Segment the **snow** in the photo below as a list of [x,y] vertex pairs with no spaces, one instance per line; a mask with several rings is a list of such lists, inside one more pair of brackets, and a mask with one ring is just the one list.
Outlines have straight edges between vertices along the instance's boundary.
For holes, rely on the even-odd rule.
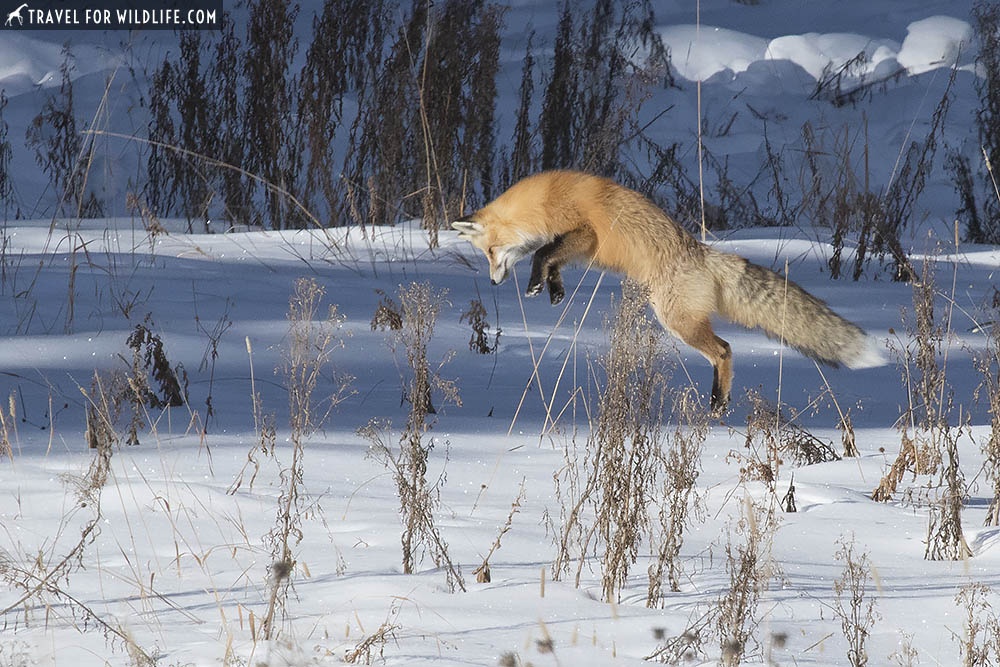
[[968,22],[948,16],[932,16],[909,24],[902,45],[889,37],[879,37],[853,33],[808,33],[783,35],[770,40],[734,30],[710,25],[672,25],[661,28],[659,33],[672,55],[672,62],[680,76],[691,81],[708,79],[720,72],[729,72],[729,76],[743,72],[757,62],[784,60],[800,66],[814,79],[820,79],[825,69],[834,72],[860,53],[865,53],[865,63],[856,70],[857,74],[875,74],[883,62],[893,59],[909,74],[914,75],[943,67],[952,67],[972,41],[972,31]]
[[672,57],[671,61],[679,75],[689,80],[707,79],[716,73],[727,69],[735,73],[744,71],[753,63],[764,59],[767,49],[766,40],[723,28],[706,26],[699,28],[694,25],[675,25],[662,28],[659,33],[664,43],[670,50]]
[[[735,350],[736,411],[708,435],[698,487],[706,499],[705,522],[695,524],[681,551],[686,582],[652,611],[644,606],[647,554],[640,557],[617,606],[600,602],[600,565],[591,560],[577,589],[569,580],[540,582],[555,553],[541,516],[559,512],[552,481],[574,429],[587,429],[582,409],[543,439],[546,404],[531,390],[514,422],[520,398],[547,338],[552,337],[538,370],[548,393],[569,354],[569,369],[555,404],[566,402],[588,362],[608,345],[600,325],[618,289],[617,279],[604,277],[586,320],[583,313],[599,276],[567,269],[567,287],[583,281],[563,326],[554,328],[561,311],[541,299],[521,300],[513,283],[490,287],[484,259],[452,232],[442,232],[442,248],[431,251],[416,224],[377,230],[374,239],[333,229],[341,254],[327,249],[323,232],[135,235],[124,219],[109,219],[76,233],[93,258],[76,273],[74,331],[63,334],[70,247],[44,220],[8,222],[9,253],[23,257],[15,279],[22,287],[43,260],[31,294],[0,300],[9,331],[0,341],[0,396],[14,392],[18,418],[13,455],[0,479],[4,551],[25,565],[40,550],[50,564],[75,543],[88,510],[76,509],[73,479],[85,474],[92,458],[82,443],[84,406],[94,369],[125,368],[124,338],[147,313],[172,363],[182,363],[189,374],[190,407],[165,409],[138,446],[115,449],[111,477],[101,496],[102,528],[63,588],[170,664],[219,665],[230,639],[235,656],[279,664],[331,664],[391,615],[401,627],[385,647],[386,664],[493,664],[508,650],[535,664],[555,664],[534,642],[550,634],[561,664],[637,664],[657,646],[654,628],[677,634],[726,589],[721,554],[728,525],[740,514],[744,495],[766,503],[770,495],[759,482],[741,484],[729,453],[743,451],[744,389],[758,387],[772,399],[780,378],[783,403],[802,409],[821,392],[824,381],[809,361],[758,333],[721,323],[719,333]],[[923,561],[927,508],[901,500],[882,505],[867,498],[900,446],[893,423],[906,399],[895,364],[862,370],[823,369],[840,406],[852,408],[861,458],[811,466],[783,466],[777,488],[783,494],[793,473],[800,512],[782,515],[772,552],[783,574],[764,595],[762,637],[787,632],[787,647],[773,651],[780,663],[841,664],[846,648],[829,609],[841,567],[833,558],[838,537],[853,535],[872,560],[879,578],[878,609],[883,617],[869,641],[869,653],[882,659],[896,648],[901,630],[913,634],[922,659],[949,663],[958,653],[949,633],[960,625],[952,597],[969,580],[999,586],[1000,532],[980,526],[988,498],[982,483],[962,514],[974,557],[960,563]],[[373,416],[403,423],[398,370],[384,333],[369,330],[377,293],[414,279],[450,289],[429,354],[432,361],[456,353],[441,373],[458,381],[464,405],[442,408],[432,431],[431,475],[446,471],[437,521],[469,588],[469,593],[447,593],[442,572],[425,559],[415,575],[400,575],[398,503],[391,480],[355,432]],[[290,457],[280,365],[287,338],[287,300],[295,277],[313,276],[344,315],[345,348],[331,359],[336,370],[354,375],[354,392],[306,444],[304,486],[323,510],[305,519],[284,634],[288,644],[252,641],[248,614],[259,619],[266,601],[269,552],[262,541],[274,523],[282,469]],[[834,282],[820,270],[829,246],[771,230],[744,230],[716,246],[777,268],[789,259],[790,275],[845,316],[860,323],[884,346],[911,297],[909,287],[882,281]],[[71,606],[9,616],[2,646],[20,646],[38,664],[126,664],[123,648],[73,622]],[[967,398],[978,381],[967,350],[983,343],[963,320],[949,340],[949,378],[976,426],[961,443],[961,464],[969,477],[978,469],[989,416]],[[964,246],[957,255],[940,257],[939,278],[946,284],[955,270],[963,304],[982,303],[998,262],[992,250]],[[278,414],[277,460],[258,454],[260,473],[251,488],[244,467],[255,440],[246,338],[251,340],[254,373],[265,411]],[[491,315],[496,296],[503,332],[499,357],[475,355],[466,348],[470,330],[458,317],[478,288]],[[219,341],[208,435],[191,426],[193,410],[203,419],[209,372],[198,368],[210,342],[194,318],[208,329],[222,316],[234,322]],[[526,498],[491,562],[492,584],[476,584],[471,575],[503,524],[523,478]],[[836,408],[826,400],[801,419],[818,437],[838,443]],[[679,344],[673,353],[704,392],[711,372],[697,353]],[[114,310],[126,297],[137,300],[130,320]],[[670,386],[680,388],[689,381],[678,367]],[[523,286],[529,268],[522,261],[517,279]],[[2,599],[6,607],[19,593],[12,589]],[[927,479],[904,482],[916,491]],[[333,390],[326,378],[317,393]],[[584,325],[574,344],[575,321]]]
[[[108,141],[95,171],[115,216],[96,220],[55,219],[32,155],[16,146],[14,171],[22,219],[5,219],[0,254],[0,401],[14,456],[0,459],[0,566],[48,571],[74,547],[96,507],[79,503],[76,485],[94,461],[83,434],[94,372],[126,371],[132,359],[125,339],[144,321],[188,376],[189,405],[150,411],[138,445],[116,447],[100,501],[102,519],[78,566],[57,583],[74,600],[48,595],[48,607],[17,607],[2,616],[0,665],[131,665],[125,644],[83,616],[84,606],[166,665],[333,665],[388,618],[400,626],[383,647],[386,665],[494,665],[508,651],[535,665],[639,665],[658,646],[657,630],[676,636],[728,590],[724,546],[748,499],[770,505],[794,482],[799,512],[781,514],[770,553],[781,570],[762,597],[757,639],[786,633],[787,643],[770,647],[774,664],[845,665],[847,645],[834,612],[838,540],[852,536],[875,566],[878,621],[867,643],[872,664],[885,664],[908,632],[923,664],[957,664],[964,613],[953,599],[971,581],[991,586],[994,610],[1000,610],[1000,528],[982,527],[991,493],[979,447],[989,438],[991,415],[972,395],[982,379],[972,359],[986,348],[982,328],[1000,261],[1000,249],[953,242],[953,191],[938,167],[904,242],[914,261],[936,258],[939,314],[953,302],[951,334],[946,337],[948,382],[970,426],[958,443],[962,471],[970,484],[961,519],[973,555],[963,562],[924,561],[929,501],[937,493],[936,476],[907,476],[890,503],[869,499],[900,447],[899,420],[910,398],[897,360],[908,339],[901,311],[912,311],[912,290],[873,268],[857,282],[829,279],[829,230],[807,226],[719,231],[711,244],[788,275],[871,335],[872,346],[856,370],[823,368],[758,332],[719,322],[716,332],[733,346],[735,373],[733,411],[713,424],[705,443],[697,489],[706,504],[684,539],[681,591],[664,595],[661,608],[645,608],[649,546],[644,542],[618,605],[601,601],[601,563],[589,557],[576,587],[572,575],[552,581],[555,547],[544,517],[560,516],[553,475],[566,466],[566,448],[580,456],[590,427],[583,401],[592,399],[591,366],[608,347],[603,324],[620,292],[617,276],[566,268],[567,299],[558,307],[519,295],[527,280],[527,261],[505,285],[492,287],[483,256],[447,230],[434,250],[416,220],[391,228],[268,232],[216,220],[209,234],[188,234],[186,220],[160,220],[166,232],[153,236],[121,205],[135,171],[135,146]],[[902,149],[922,137],[953,62],[961,66],[943,138],[953,147],[974,138],[969,2],[763,0],[758,6],[703,0],[700,30],[690,1],[658,3],[657,21],[682,87],[657,91],[647,116],[675,107],[647,129],[656,140],[690,145],[697,128],[694,80],[701,79],[707,150],[727,161],[731,174],[752,179],[766,156],[762,129],[796,174],[806,120],[815,127],[820,150],[867,137],[873,182],[885,184]],[[389,350],[390,334],[369,327],[381,290],[389,295],[414,280],[448,290],[428,357],[456,382],[463,405],[441,406],[433,428],[429,478],[445,473],[435,519],[470,590],[453,594],[428,556],[412,575],[401,573],[399,503],[391,476],[368,452],[369,443],[356,432],[373,418],[392,420],[394,444],[407,414],[399,379],[406,358]],[[288,345],[288,298],[298,277],[313,277],[345,318],[331,366],[354,377],[352,391],[305,444],[303,486],[315,508],[305,514],[280,641],[254,639],[269,594],[267,545],[291,452],[283,358]],[[762,482],[740,482],[750,388],[800,414],[797,422],[840,450],[839,414],[849,409],[861,457],[814,465],[782,464],[773,494]],[[63,34],[7,32],[0,44],[0,85],[11,99],[4,117],[19,138],[58,78]],[[520,0],[507,13],[500,109],[514,108],[526,26],[536,29],[536,55],[544,59],[559,16],[557,4]],[[80,118],[92,118],[113,69],[126,61],[115,34],[73,33]],[[886,86],[851,107],[808,98],[819,77],[864,51],[854,81],[887,78]],[[104,121],[113,130],[144,133],[141,64],[131,79],[122,75]],[[692,383],[705,395],[712,370],[693,349],[665,338],[671,395]],[[477,296],[502,332],[498,355],[473,355],[462,313]],[[253,391],[277,424],[276,449],[247,462],[257,443]],[[475,583],[473,575],[507,518],[523,484],[525,499],[491,561],[492,583]],[[161,33],[136,51],[152,65],[174,37]],[[16,603],[25,591],[0,588],[0,610]],[[338,385],[328,370],[315,393],[328,396]],[[305,40],[313,7],[305,6],[297,27]],[[557,428],[550,429],[551,406],[565,406]],[[707,664],[716,664],[720,648],[709,639]],[[545,399],[532,378],[536,361]],[[682,157],[696,174],[693,150]]]
[[907,35],[896,57],[899,63],[912,74],[918,74],[942,66],[950,66],[957,62],[963,50],[967,50],[973,42],[971,26],[966,22],[949,16],[933,16],[910,24],[907,29]]
[[[43,88],[59,87],[61,80],[60,67],[63,61],[62,48],[60,44],[31,37],[24,33],[5,31],[4,38],[0,43],[0,89],[4,89],[9,98],[29,91],[37,86]],[[71,74],[71,79],[112,67],[119,59],[115,58],[93,45],[85,45],[75,50],[76,68]]]

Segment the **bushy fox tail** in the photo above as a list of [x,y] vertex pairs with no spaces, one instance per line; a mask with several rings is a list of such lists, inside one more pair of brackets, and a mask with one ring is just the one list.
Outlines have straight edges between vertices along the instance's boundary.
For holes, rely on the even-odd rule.
[[861,328],[833,312],[826,304],[783,276],[735,255],[715,252],[710,260],[720,288],[719,314],[746,327],[760,327],[771,338],[781,340],[810,358],[836,367],[842,364],[854,369],[883,365],[886,360],[873,342]]

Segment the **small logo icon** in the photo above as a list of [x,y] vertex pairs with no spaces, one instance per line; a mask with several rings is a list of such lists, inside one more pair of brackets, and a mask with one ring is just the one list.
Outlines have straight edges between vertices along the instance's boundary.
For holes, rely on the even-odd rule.
[[4,26],[12,26],[12,20],[17,18],[19,25],[23,25],[23,18],[21,14],[21,10],[28,7],[28,3],[23,3],[13,11],[8,13]]

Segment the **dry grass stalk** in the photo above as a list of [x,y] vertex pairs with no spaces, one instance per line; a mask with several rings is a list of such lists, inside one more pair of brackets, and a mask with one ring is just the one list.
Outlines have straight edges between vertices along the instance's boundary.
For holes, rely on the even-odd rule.
[[443,482],[444,474],[432,485],[426,481],[426,470],[430,449],[419,444],[415,446],[414,441],[405,435],[401,438],[399,451],[393,451],[385,435],[388,431],[387,425],[374,420],[358,432],[371,443],[370,455],[379,460],[392,472],[400,500],[400,512],[403,523],[403,532],[401,536],[402,556],[402,566],[405,574],[413,573],[424,552],[429,551],[436,566],[445,570],[446,582],[451,590],[467,590],[459,568],[451,559],[447,544],[434,522],[434,512],[439,505],[439,487]]
[[501,529],[489,551],[483,559],[483,563],[473,572],[478,583],[489,583],[491,580],[491,574],[489,564],[489,560],[495,551],[499,549],[501,545],[501,539],[511,528],[514,515],[518,513],[525,496],[525,480],[522,478],[518,496],[512,504],[511,509],[504,525]]
[[840,460],[840,456],[834,450],[831,443],[822,441],[796,422],[797,414],[787,416],[761,395],[759,391],[751,389],[746,392],[751,408],[747,416],[747,427],[745,436],[745,449],[747,453],[731,452],[729,456],[741,463],[740,474],[743,479],[763,481],[773,490],[781,467],[787,458],[798,465],[809,465]]
[[844,564],[844,569],[840,579],[834,583],[834,591],[836,595],[835,610],[840,619],[843,632],[848,644],[848,660],[852,667],[862,667],[868,664],[868,656],[865,643],[876,621],[881,617],[875,610],[876,600],[870,595],[872,568],[867,552],[857,553],[853,536],[850,541],[844,538],[839,539],[840,547],[835,555],[836,559]]
[[726,548],[726,566],[729,577],[729,588],[719,599],[714,610],[713,624],[720,643],[723,665],[739,665],[747,653],[749,642],[754,641],[753,653],[759,651],[759,642],[755,639],[760,620],[756,613],[761,594],[766,589],[768,581],[774,573],[774,564],[771,558],[772,541],[777,525],[777,518],[772,508],[765,508],[756,504],[747,496],[744,506],[744,512],[734,531],[743,537],[743,544],[733,545],[731,533]]
[[337,329],[344,320],[331,305],[325,319],[316,320],[317,312],[325,291],[313,278],[299,278],[289,302],[289,344],[284,364],[284,371],[289,398],[289,421],[292,445],[292,457],[290,465],[281,471],[281,493],[278,499],[276,523],[265,540],[270,543],[272,556],[269,568],[270,593],[266,612],[260,626],[260,637],[270,640],[277,635],[277,625],[284,616],[285,604],[296,564],[294,550],[303,537],[301,525],[303,512],[309,508],[306,504],[307,495],[303,487],[305,440],[322,422],[347,390],[351,378],[342,378],[337,389],[328,399],[325,412],[318,412],[312,399],[322,372],[327,369],[333,351],[344,344],[337,336]]
[[520,656],[516,652],[505,652],[500,657],[498,661],[498,667],[523,667],[526,663],[522,662]]
[[950,310],[944,326],[937,322],[935,310],[935,261],[929,256],[924,258],[919,279],[913,281],[913,321],[906,321],[906,331],[909,341],[899,354],[903,381],[907,388],[909,400],[906,412],[901,419],[904,429],[909,426],[914,432],[916,474],[935,474],[941,465],[948,428],[948,419],[953,407],[953,397],[946,378],[948,349],[943,342],[950,337]]
[[380,660],[384,660],[384,648],[390,639],[395,640],[397,631],[403,627],[395,622],[400,610],[399,603],[394,601],[386,618],[375,631],[363,639],[352,649],[346,652],[344,656],[344,662],[353,664],[359,663],[371,665],[376,656]]
[[901,631],[897,649],[887,657],[900,667],[912,667],[919,662],[918,657],[918,652],[913,646],[913,635],[905,632]]
[[401,347],[405,350],[408,366],[412,374],[408,381],[404,379],[404,395],[409,399],[410,407],[406,426],[402,432],[398,453],[390,447],[383,433],[387,427],[375,419],[359,432],[372,443],[370,453],[392,471],[397,487],[403,524],[401,540],[403,572],[409,574],[413,572],[423,550],[429,550],[437,567],[444,568],[448,585],[452,590],[465,588],[459,569],[450,559],[447,545],[434,523],[433,513],[439,502],[439,486],[443,481],[443,474],[434,485],[429,484],[426,475],[428,460],[434,443],[425,443],[424,437],[434,423],[428,417],[435,412],[431,400],[432,389],[441,392],[444,401],[462,405],[454,381],[442,379],[439,370],[450,359],[451,353],[433,370],[428,359],[428,349],[446,292],[434,290],[428,283],[413,283],[399,290],[401,325],[391,343],[394,353]]
[[[104,379],[95,371],[90,394],[92,401],[86,408],[86,421],[85,438],[89,448],[98,450],[107,443],[112,445],[118,443],[118,436],[114,428],[125,393],[123,386],[124,379],[120,373],[111,373]],[[115,389],[110,400],[105,387]]]
[[961,512],[966,494],[964,480],[959,465],[957,446],[957,439],[960,432],[946,426],[943,430],[945,451],[947,462],[942,471],[939,486],[943,486],[943,492],[936,504],[931,507],[928,525],[928,535],[925,560],[961,560],[970,557],[972,553],[964,538],[961,522]]
[[344,347],[339,331],[346,317],[339,314],[336,305],[330,305],[323,319],[316,319],[318,309],[326,291],[313,278],[299,278],[295,284],[295,290],[290,300],[287,318],[290,326],[289,337],[289,347],[284,367],[289,397],[289,415],[292,440],[301,440],[309,436],[329,415],[331,410],[345,397],[353,377],[334,374],[334,391],[323,400],[322,412],[317,412],[313,400],[313,395],[321,375],[327,369],[333,352]]
[[747,415],[747,427],[744,447],[747,454],[729,454],[740,463],[740,481],[755,480],[763,481],[773,491],[778,475],[778,468],[781,462],[777,454],[780,437],[775,428],[778,418],[774,417],[775,409],[755,390],[749,390],[747,394],[752,406]]
[[[637,557],[640,543],[650,530],[648,508],[655,495],[662,461],[656,455],[662,440],[662,412],[666,379],[666,361],[659,347],[661,329],[650,321],[646,313],[644,296],[639,286],[623,282],[622,298],[610,327],[610,344],[602,363],[606,383],[599,391],[597,414],[584,454],[581,473],[574,454],[566,450],[567,466],[556,475],[557,493],[561,506],[561,525],[556,531],[558,553],[553,568],[553,578],[557,579],[567,570],[574,551],[578,551],[577,583],[587,554],[601,548],[602,590],[605,601],[615,602]],[[585,519],[593,511],[593,524]]]
[[469,350],[482,355],[496,353],[499,347],[499,342],[502,331],[498,324],[492,343],[489,339],[488,331],[491,327],[487,319],[488,314],[480,298],[478,297],[470,302],[469,308],[460,315],[460,322],[468,321],[472,329],[472,335],[469,341]]
[[[713,612],[710,610],[688,625],[686,629],[678,635],[668,637],[653,653],[644,658],[648,660],[673,665],[685,663],[693,663],[701,655],[705,653],[704,646],[707,639],[711,634],[711,623],[713,619]],[[661,631],[654,632],[657,639],[662,639],[665,634]]]
[[917,463],[918,453],[914,441],[910,439],[904,427],[901,437],[901,445],[899,453],[887,472],[871,495],[872,499],[879,502],[888,502],[892,497],[907,471],[914,471],[920,467]]
[[797,512],[795,497],[794,474],[790,478],[788,489],[784,497],[782,497],[781,504],[783,510],[788,513],[793,513]]
[[662,446],[658,451],[665,473],[662,484],[662,500],[659,511],[660,531],[656,538],[659,542],[652,545],[655,561],[648,567],[649,579],[646,603],[648,607],[653,607],[661,600],[664,578],[668,582],[671,591],[676,592],[680,590],[680,565],[679,558],[685,531],[690,524],[693,512],[697,516],[700,500],[696,488],[700,467],[701,455],[709,429],[709,414],[701,403],[697,390],[687,386],[675,399],[673,412],[676,426],[669,440],[669,446],[664,453]]
[[[945,454],[948,449],[957,457],[957,451],[952,446],[958,436],[948,422],[953,408],[953,395],[946,378],[948,348],[943,343],[951,336],[951,312],[950,308],[944,325],[936,323],[935,306],[934,260],[927,256],[923,262],[919,279],[913,281],[913,297],[914,319],[906,322],[908,342],[895,349],[901,369],[902,379],[908,395],[907,409],[901,418],[902,440],[900,452],[872,495],[873,500],[888,502],[907,470],[915,475],[939,472]],[[956,470],[942,470],[942,481],[946,480]],[[953,279],[952,296],[949,301],[954,304],[955,283]],[[952,494],[946,491],[945,499]]]
[[842,431],[842,435],[843,457],[856,457],[861,456],[857,448],[855,434],[852,421],[850,417],[850,412],[849,410],[838,424],[837,428]]
[[[264,414],[260,408],[259,424],[256,444],[248,450],[247,459],[234,481],[227,490],[228,494],[233,495],[241,488],[246,474],[252,468],[248,482],[248,490],[252,491],[253,485],[260,470],[260,463],[258,459],[258,453],[272,457],[276,456],[276,441],[277,433],[275,423],[274,413]],[[256,395],[255,403],[260,405],[260,397]]]
[[916,410],[917,416],[910,415],[910,421],[918,421],[922,431],[928,434],[922,447],[931,449],[927,454],[929,468],[923,471],[932,474],[936,472],[942,458],[939,437],[941,429],[947,425],[947,414],[942,408],[939,397],[945,393],[945,370],[938,362],[946,332],[940,324],[935,324],[935,304],[934,261],[927,257],[923,263],[920,279],[913,286],[913,304],[916,324],[911,327],[910,333],[916,349],[912,357],[913,363],[918,373],[915,382],[915,392],[919,406],[908,406],[911,412]]
[[13,392],[10,396],[9,406],[10,410],[9,416],[11,426],[9,430],[7,418],[5,414],[4,406],[0,405],[0,458],[6,456],[8,459],[13,460],[13,446],[10,431],[16,429],[16,418],[14,398]]
[[994,667],[1000,663],[1000,622],[989,600],[993,591],[985,585],[977,582],[972,582],[963,587],[955,597],[955,603],[963,608],[965,615],[962,637],[954,637],[959,641],[963,667]]
[[276,431],[274,413],[265,414],[263,408],[263,402],[260,395],[256,390],[251,342],[248,336],[245,340],[249,361],[252,406],[257,440],[255,446],[248,450],[247,459],[234,481],[227,490],[228,495],[235,494],[241,487],[246,473],[252,465],[253,469],[249,482],[249,489],[252,490],[255,479],[260,470],[260,466],[257,456],[258,451],[264,455],[274,457],[276,453]]
[[208,340],[199,368],[199,372],[209,371],[208,386],[208,393],[205,401],[206,407],[205,424],[203,432],[207,432],[208,422],[215,414],[213,399],[213,394],[216,362],[218,358],[219,344],[223,336],[233,324],[230,314],[232,303],[227,296],[224,309],[222,314],[211,329],[203,324],[197,310],[197,301],[195,301],[195,323],[199,331],[205,335]]
[[130,192],[126,194],[126,208],[130,211],[138,214],[143,225],[144,230],[148,233],[151,241],[150,248],[151,254],[155,248],[155,244],[153,243],[158,235],[167,234],[166,230],[155,213],[150,207],[145,199],[134,193]]
[[[148,417],[147,408],[157,410],[185,405],[187,401],[187,374],[182,365],[171,366],[166,354],[163,342],[157,334],[153,333],[151,317],[147,315],[143,322],[136,325],[126,341],[126,345],[131,351],[131,362],[126,381],[128,385],[127,397],[131,408],[131,416],[126,439],[127,445],[139,445],[139,431],[146,429]],[[116,403],[123,402],[118,389],[113,385],[112,395]]]
[[[0,611],[0,616],[5,618],[10,614],[27,619],[31,608],[40,608],[51,614],[54,610],[65,607],[71,616],[68,623],[76,627],[96,627],[104,636],[111,647],[123,649],[137,665],[153,667],[155,660],[137,644],[120,624],[103,619],[87,602],[75,597],[70,588],[72,574],[83,567],[86,548],[93,543],[99,534],[104,521],[101,504],[102,492],[109,478],[114,444],[120,440],[113,428],[114,419],[107,409],[112,402],[103,392],[99,379],[95,376],[96,391],[89,393],[81,387],[80,391],[93,411],[95,421],[105,424],[102,428],[93,430],[90,441],[94,447],[94,457],[87,472],[81,476],[64,475],[64,479],[75,489],[76,502],[64,516],[64,522],[81,513],[90,515],[81,528],[79,540],[62,556],[46,560],[41,554],[16,555],[0,551],[0,581],[4,581],[12,590],[21,591],[18,599]],[[29,567],[20,566],[19,562],[31,563]],[[61,535],[63,526],[56,532]]]
[[[739,665],[748,652],[748,643],[755,642],[750,652],[759,653],[761,647],[755,638],[760,623],[756,611],[762,593],[766,588],[768,580],[777,572],[770,553],[777,520],[773,505],[766,508],[753,502],[747,497],[743,513],[734,530],[743,537],[743,544],[733,545],[731,530],[726,548],[726,564],[729,580],[726,591],[713,606],[696,619],[679,635],[670,637],[647,658],[670,664],[692,661],[705,654],[705,644],[713,635],[719,642],[722,665]],[[770,417],[761,421],[773,431],[775,422],[772,412]]]
[[984,394],[991,420],[991,426],[989,435],[981,446],[984,457],[984,471],[987,478],[992,485],[992,497],[984,524],[988,526],[1000,526],[1000,320],[994,318],[986,337],[986,348],[983,353],[975,356],[975,364],[982,377],[981,381],[974,394],[975,401],[980,402]]
[[604,545],[602,586],[605,600],[615,603],[626,582],[628,571],[637,558],[639,545],[649,530],[647,508],[655,496],[658,471],[657,454],[662,438],[662,414],[666,376],[665,360],[659,346],[660,328],[648,319],[645,296],[639,286],[623,283],[622,298],[611,333],[610,347],[604,365],[606,384],[601,395],[594,439],[595,455],[592,460],[599,490],[595,505],[597,531]]
[[372,330],[383,329],[387,328],[394,331],[399,331],[402,327],[402,314],[399,307],[393,299],[380,289],[374,291],[380,296],[380,300],[373,315],[370,325]]

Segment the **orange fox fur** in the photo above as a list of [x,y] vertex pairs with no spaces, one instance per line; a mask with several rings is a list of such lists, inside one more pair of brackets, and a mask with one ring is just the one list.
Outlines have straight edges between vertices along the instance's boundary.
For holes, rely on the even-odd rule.
[[653,311],[664,328],[704,355],[714,367],[712,407],[721,410],[729,401],[733,374],[730,344],[714,334],[710,317],[716,313],[743,326],[759,328],[820,362],[857,368],[880,364],[880,356],[862,329],[834,313],[825,303],[773,271],[701,243],[644,196],[607,179],[572,171],[547,171],[523,179],[473,215],[451,225],[487,255],[493,284],[505,281],[513,265],[524,256],[535,251],[529,296],[539,293],[543,281],[548,281],[554,304],[563,297],[558,267],[565,262],[580,261],[625,274],[648,290]]

